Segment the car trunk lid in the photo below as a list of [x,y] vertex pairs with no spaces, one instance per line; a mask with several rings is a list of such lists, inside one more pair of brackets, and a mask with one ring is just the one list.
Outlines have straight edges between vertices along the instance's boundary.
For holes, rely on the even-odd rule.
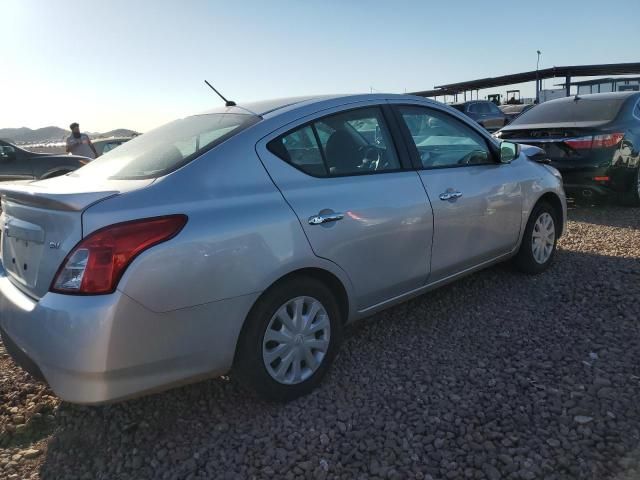
[[0,226],[2,230],[1,244],[1,257],[6,274],[13,283],[30,296],[40,298],[47,292],[56,273],[66,256],[83,237],[82,224],[82,212],[90,206],[115,195],[150,184],[154,180],[128,180],[92,182],[84,178],[65,176],[39,182],[17,185],[0,185],[0,194],[2,198],[2,214],[0,218]]
[[577,165],[593,156],[594,150],[600,150],[614,148],[622,139],[621,134],[613,132],[609,133],[601,129],[575,127],[570,125],[563,126],[559,125],[555,127],[535,128],[528,126],[521,128],[510,128],[501,130],[500,139],[535,146],[544,150],[552,162],[562,164]]

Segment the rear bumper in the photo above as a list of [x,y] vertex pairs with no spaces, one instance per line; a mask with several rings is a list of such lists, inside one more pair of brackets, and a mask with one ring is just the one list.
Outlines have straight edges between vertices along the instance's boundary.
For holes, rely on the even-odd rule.
[[[563,179],[563,185],[565,190],[569,196],[607,196],[615,191],[614,185],[611,177],[610,168],[604,167],[582,168],[578,170],[572,169],[564,169],[555,164],[551,164],[561,172]],[[607,177],[610,179],[605,181],[595,180],[596,177]]]
[[60,398],[73,403],[96,404],[118,400],[164,389],[201,378],[223,374],[231,368],[237,340],[243,321],[258,295],[252,294],[165,313],[152,312],[117,290],[114,294],[99,296],[73,296],[48,293],[37,302],[14,286],[0,266],[0,324],[9,354],[28,371],[36,375],[40,374]]

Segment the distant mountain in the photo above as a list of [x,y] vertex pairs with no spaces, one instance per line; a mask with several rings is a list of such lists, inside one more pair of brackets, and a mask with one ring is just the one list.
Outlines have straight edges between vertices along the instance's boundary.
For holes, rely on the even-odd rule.
[[[31,129],[26,127],[18,128],[8,128],[0,129],[0,139],[4,139],[17,144],[36,144],[58,142],[64,141],[70,133],[68,129],[64,129],[52,126],[35,129]],[[124,137],[134,136],[137,132],[127,129],[116,129],[111,131],[103,133],[98,132],[88,134],[93,138]]]
[[95,133],[89,134],[96,138],[124,137],[129,137],[139,135],[139,132],[133,131],[134,130],[124,129],[120,128],[103,133]]
[[0,129],[0,138],[6,139],[15,143],[31,143],[54,142],[61,141],[68,135],[68,131],[54,126],[51,126],[33,130],[25,127],[19,128],[10,128]]

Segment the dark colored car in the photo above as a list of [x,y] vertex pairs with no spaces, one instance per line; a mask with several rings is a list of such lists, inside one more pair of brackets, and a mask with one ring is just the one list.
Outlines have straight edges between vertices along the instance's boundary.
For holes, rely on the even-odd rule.
[[640,205],[640,92],[614,92],[561,98],[541,104],[518,117],[512,123],[495,134],[500,139],[537,146],[544,149],[551,162],[562,174],[566,191],[569,195],[580,198],[611,197],[626,205]]
[[23,149],[4,140],[0,140],[0,181],[21,180],[30,180],[50,178],[68,173],[88,163],[90,159],[80,156],[76,156],[64,154],[52,154],[31,152]]
[[100,139],[92,141],[92,143],[98,154],[100,156],[121,145],[131,139],[131,137],[118,137],[116,138]]
[[514,119],[530,109],[536,105],[532,104],[505,104],[498,107],[507,117],[510,123]]
[[510,123],[508,118],[492,101],[486,101],[478,100],[476,101],[469,101],[462,103],[451,104],[452,107],[458,110],[471,118],[481,125],[489,131],[495,131]]

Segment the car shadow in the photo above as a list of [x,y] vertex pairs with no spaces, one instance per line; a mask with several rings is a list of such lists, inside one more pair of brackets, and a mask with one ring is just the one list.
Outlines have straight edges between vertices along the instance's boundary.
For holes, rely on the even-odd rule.
[[[640,266],[636,259],[558,250],[553,268],[538,276],[523,276],[505,263],[470,276],[381,313],[349,329],[340,355],[321,387],[306,396],[286,404],[269,403],[254,398],[228,376],[121,403],[98,407],[85,407],[62,403],[56,414],[57,423],[40,470],[41,478],[187,478],[283,478],[289,473],[302,477],[373,477],[372,465],[407,466],[439,479],[443,459],[453,459],[462,446],[491,444],[485,458],[517,457],[523,448],[533,456],[545,452],[545,461],[536,466],[541,476],[555,473],[576,478],[615,478],[638,461],[640,411],[637,403],[640,347],[637,341],[637,307],[620,308],[621,303],[640,296]],[[598,375],[613,379],[606,396],[592,385]],[[589,420],[590,428],[573,423],[577,415]],[[548,439],[561,439],[562,446],[553,451]],[[495,463],[500,470],[507,464]]]
[[573,221],[591,224],[623,228],[640,229],[640,207],[629,207],[606,204],[598,204],[590,205],[570,203],[568,206],[568,220]]

